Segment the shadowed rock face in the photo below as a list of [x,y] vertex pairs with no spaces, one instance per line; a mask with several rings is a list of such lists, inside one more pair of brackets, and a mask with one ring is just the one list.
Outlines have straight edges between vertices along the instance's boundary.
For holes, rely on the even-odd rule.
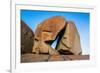
[[25,24],[21,19],[21,54],[30,53],[32,53],[33,41],[34,35],[32,31],[27,25],[28,24]]
[[58,54],[60,54],[50,46],[52,43],[56,38],[59,32],[64,28],[65,24],[66,21],[65,21],[64,17],[60,16],[56,16],[51,18],[50,18],[44,21],[38,25],[36,31],[35,32],[35,36],[33,50],[32,52],[35,53],[47,53],[51,55]]
[[80,39],[79,34],[75,25],[73,22],[69,22],[69,20],[66,24],[66,27],[64,32],[63,33],[62,38],[60,38],[59,44],[58,44],[56,49],[61,53],[59,54],[65,54],[69,55],[74,54],[72,55],[77,55],[81,54],[82,50],[81,51]]

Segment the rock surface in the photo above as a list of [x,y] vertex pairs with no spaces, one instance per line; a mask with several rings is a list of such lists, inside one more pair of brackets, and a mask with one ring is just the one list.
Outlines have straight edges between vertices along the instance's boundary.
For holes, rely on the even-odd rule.
[[54,50],[50,45],[51,44],[44,43],[46,42],[34,40],[34,44],[32,52],[36,54],[46,54],[55,55],[59,54],[58,51]]
[[28,27],[26,23],[21,20],[21,54],[28,53],[32,53],[33,42],[34,34],[32,30]]
[[53,55],[47,60],[50,61],[64,61],[64,58],[60,55]]
[[66,21],[65,21],[64,17],[60,16],[56,16],[51,18],[50,18],[44,21],[38,25],[36,31],[35,32],[35,36],[33,50],[32,52],[35,53],[39,54],[40,53],[47,53],[51,55],[58,54],[60,54],[58,52],[51,47],[52,42],[55,40],[59,32],[64,28],[65,24]]
[[60,16],[55,16],[53,17],[52,17],[44,21],[38,25],[36,30],[35,33],[35,39],[44,41],[48,41],[55,40],[55,39],[60,31],[64,28],[66,20],[65,21],[64,17]]
[[[65,17],[59,16],[55,16],[53,17],[48,19],[44,21],[38,25],[34,35],[32,30],[21,20],[21,63],[34,62],[40,62],[57,61],[63,61],[80,60],[89,60],[89,55],[81,55],[82,51],[81,49],[80,38],[78,31],[74,23],[69,21],[67,21],[63,18]],[[51,47],[51,44],[57,39],[58,39],[57,44],[55,49]]]
[[43,55],[39,54],[23,54],[21,57],[21,62],[25,63],[23,62],[27,63],[25,62],[44,62],[48,60],[49,56],[50,55],[45,55],[41,54]]
[[80,37],[77,29],[74,23],[72,22],[68,22],[65,24],[67,24],[63,35],[60,41],[59,40],[59,44],[58,44],[56,49],[62,54],[71,55],[72,54],[73,55],[77,55],[81,54],[82,50],[81,51]]
[[68,61],[81,60],[89,60],[89,55],[51,55],[37,54],[23,54],[21,57],[21,63],[25,63],[34,62],[45,62],[58,61]]

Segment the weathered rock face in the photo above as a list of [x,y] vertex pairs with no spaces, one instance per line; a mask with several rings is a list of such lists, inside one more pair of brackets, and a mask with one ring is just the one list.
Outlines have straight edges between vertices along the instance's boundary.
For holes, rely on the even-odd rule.
[[44,41],[48,41],[55,40],[56,37],[59,32],[64,28],[65,24],[66,21],[65,21],[64,17],[60,16],[56,16],[51,18],[50,18],[46,20],[38,25],[35,33],[35,39]]
[[54,17],[53,17],[49,19],[45,20],[45,21],[38,25],[35,33],[35,37],[34,41],[36,42],[34,42],[33,51],[31,52],[36,53],[47,53],[51,55],[58,54],[60,54],[50,46],[52,43],[56,38],[59,32],[64,28],[65,24],[65,22],[66,22],[64,18],[60,16],[56,16]]
[[81,49],[80,41],[80,37],[76,27],[74,23],[72,22],[68,22],[65,24],[67,24],[65,29],[64,34],[61,39],[59,43],[60,44],[58,44],[56,49],[61,53],[59,54],[64,54],[71,55],[69,54],[77,55],[81,54],[82,50]]
[[21,54],[27,53],[31,53],[32,52],[33,42],[34,35],[32,30],[26,25],[28,24],[25,24],[21,19]]
[[36,41],[35,39],[33,48],[32,52],[38,54],[48,54],[53,55],[57,55],[60,54],[49,45],[51,44],[48,44],[42,41]]

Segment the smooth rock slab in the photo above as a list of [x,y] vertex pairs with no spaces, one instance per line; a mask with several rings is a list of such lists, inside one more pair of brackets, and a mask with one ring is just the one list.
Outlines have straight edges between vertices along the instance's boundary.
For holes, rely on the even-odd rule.
[[48,61],[49,55],[45,55],[37,54],[23,54],[21,57],[21,61],[22,63],[31,62],[43,62]]
[[67,57],[71,60],[89,60],[90,56],[89,58],[89,55],[67,55]]
[[22,54],[21,57],[21,63],[25,63],[38,62],[47,62],[56,61],[54,62],[59,61],[69,61],[82,60],[89,60],[89,55],[54,55],[40,54],[33,54],[29,53],[31,54]]
[[50,61],[64,61],[64,58],[60,55],[53,55],[47,60]]

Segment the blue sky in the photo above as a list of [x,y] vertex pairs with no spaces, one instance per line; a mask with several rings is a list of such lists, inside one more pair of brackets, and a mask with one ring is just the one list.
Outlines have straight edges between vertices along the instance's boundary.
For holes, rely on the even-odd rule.
[[[90,14],[89,13],[75,12],[65,12],[51,11],[43,11],[39,10],[41,11],[37,10],[21,10],[21,14],[20,12],[21,16],[21,18],[34,32],[38,24],[42,22],[46,19],[54,16],[63,16],[66,20],[71,21],[73,21],[76,25],[77,28],[80,35],[81,42],[82,52],[84,54],[89,54],[90,53],[89,40],[89,32],[90,28],[89,30],[90,24],[89,26],[90,22]],[[56,41],[55,41],[52,46],[54,49],[56,42]]]

